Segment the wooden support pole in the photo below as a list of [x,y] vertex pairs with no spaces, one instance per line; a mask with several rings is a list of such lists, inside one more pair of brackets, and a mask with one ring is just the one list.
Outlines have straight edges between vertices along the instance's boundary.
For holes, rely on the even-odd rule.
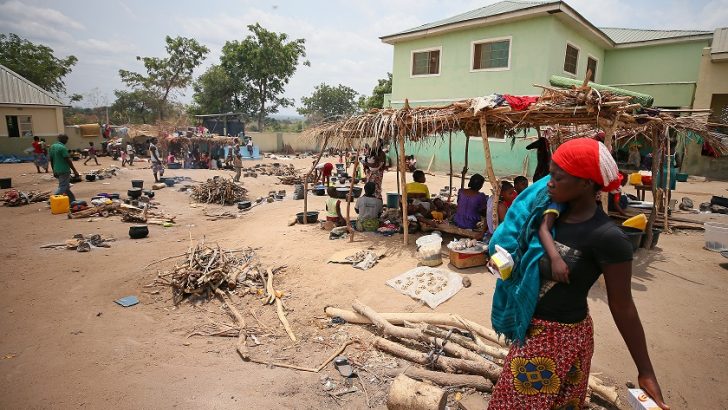
[[355,230],[351,226],[350,212],[351,204],[353,201],[353,192],[354,182],[359,165],[359,157],[361,150],[361,143],[364,138],[360,138],[359,145],[357,149],[357,153],[352,172],[351,181],[349,189],[349,193],[347,199],[346,222],[349,233],[349,242],[353,242],[354,238]]
[[465,151],[464,166],[461,175],[461,179],[460,190],[464,189],[464,185],[465,177],[468,171],[469,146],[470,136],[466,135],[465,136],[466,140],[465,145]]
[[671,198],[671,172],[673,161],[671,157],[671,144],[669,134],[669,128],[665,127],[664,135],[665,139],[666,149],[666,159],[667,163],[665,168],[666,168],[665,177],[665,189],[663,210],[664,214],[664,232],[669,233],[670,231],[668,210],[669,208],[669,202]]
[[308,180],[310,176],[313,172],[320,161],[327,146],[329,138],[328,136],[325,137],[323,145],[319,154],[317,158],[313,164],[311,168],[305,176],[304,179],[304,184],[303,201],[304,199],[303,208],[303,223],[307,225],[307,212],[308,184]]
[[653,130],[652,135],[652,148],[653,152],[652,173],[653,178],[652,185],[653,204],[646,228],[646,236],[643,247],[649,249],[652,242],[654,224],[657,217],[657,203],[656,199],[657,195],[657,187],[660,182],[657,176],[660,168],[662,155],[661,145],[659,139],[661,133],[657,130]]
[[492,213],[494,230],[498,225],[499,221],[498,214],[498,206],[499,202],[500,188],[494,172],[488,137],[487,126],[487,121],[484,115],[480,119],[480,127],[482,140],[483,144],[486,167],[485,171],[487,175],[493,191],[493,206]]
[[[447,200],[449,204],[451,201],[452,190],[453,176],[453,172],[452,149],[452,131],[450,131],[449,136],[449,178],[448,195],[448,199]],[[429,197],[428,200],[430,199]]]
[[[402,121],[398,126],[399,157],[401,173],[400,174],[402,190],[402,221],[404,236],[404,245],[408,244],[409,229],[408,228],[407,201],[406,178],[405,148],[406,126],[406,121]],[[409,111],[409,104],[407,99],[405,99],[405,103],[403,109],[405,112]]]

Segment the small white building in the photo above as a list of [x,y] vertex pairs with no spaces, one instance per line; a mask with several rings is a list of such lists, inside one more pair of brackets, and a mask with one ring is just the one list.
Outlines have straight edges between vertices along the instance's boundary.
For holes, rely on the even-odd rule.
[[49,144],[53,143],[58,135],[64,132],[63,108],[68,106],[57,97],[4,66],[0,64],[0,155],[22,155],[26,149],[30,147],[34,136],[45,138]]

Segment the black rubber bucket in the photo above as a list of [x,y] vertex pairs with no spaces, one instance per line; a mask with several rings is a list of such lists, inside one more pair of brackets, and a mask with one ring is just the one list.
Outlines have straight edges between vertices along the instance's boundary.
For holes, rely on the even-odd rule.
[[644,237],[644,232],[636,228],[621,226],[620,228],[624,231],[628,238],[632,246],[633,251],[635,251],[639,248],[642,241],[643,235]]
[[[314,211],[310,211],[307,213],[306,222],[309,223],[314,223],[318,221],[319,213],[320,212]],[[301,212],[296,214],[297,221],[300,225],[304,223],[303,212]]]
[[132,180],[131,183],[132,183],[132,187],[137,188],[143,188],[143,185],[144,181],[142,180]]
[[[653,227],[652,232],[653,234],[651,243],[648,249],[654,249],[656,246],[659,240],[660,234],[662,233],[662,229],[654,228]],[[643,247],[645,246],[647,238],[647,234],[644,234],[641,241],[640,246]]]

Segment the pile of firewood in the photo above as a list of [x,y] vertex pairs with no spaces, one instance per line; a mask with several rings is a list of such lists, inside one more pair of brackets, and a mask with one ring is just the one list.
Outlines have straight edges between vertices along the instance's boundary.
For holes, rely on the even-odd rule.
[[259,175],[276,176],[282,177],[283,176],[296,176],[297,172],[293,164],[285,165],[278,163],[273,163],[271,164],[257,164],[253,167],[247,168],[243,168],[243,172],[247,172],[259,174]]
[[192,199],[201,203],[212,203],[224,205],[231,205],[246,199],[247,191],[245,188],[229,179],[221,178],[212,178],[201,184],[192,187]]
[[15,207],[25,205],[32,203],[48,201],[52,192],[48,191],[33,191],[25,192],[12,189],[7,191],[6,191],[0,200],[6,206]]
[[238,336],[236,350],[246,360],[257,361],[249,356],[246,341],[249,335],[258,344],[255,336],[247,326],[243,315],[236,307],[231,296],[231,291],[242,297],[249,293],[264,295],[263,303],[267,305],[275,304],[277,315],[287,334],[293,342],[298,341],[285,315],[282,300],[283,292],[275,290],[273,286],[274,271],[284,268],[267,269],[262,266],[254,250],[250,248],[238,250],[224,250],[219,245],[209,246],[202,242],[198,243],[184,254],[168,258],[185,258],[171,269],[159,274],[152,286],[166,286],[172,288],[174,304],[178,304],[186,298],[194,296],[209,299],[215,297],[224,303],[230,314],[237,322],[235,328],[228,325],[208,327],[197,330],[190,335],[209,336]]
[[257,282],[260,278],[259,265],[254,251],[250,249],[234,252],[222,249],[219,245],[212,247],[200,242],[187,252],[185,260],[178,264],[170,270],[159,275],[157,283],[172,287],[175,303],[178,303],[186,297],[193,295],[210,298],[215,295],[217,290],[235,290],[240,284],[250,288],[261,285]]
[[[451,386],[455,385],[469,387],[479,391],[490,392],[501,373],[504,360],[508,352],[505,342],[493,330],[456,315],[447,313],[379,313],[355,299],[352,305],[353,311],[331,307],[325,309],[326,314],[331,317],[337,317],[354,324],[373,324],[381,335],[374,338],[372,345],[380,351],[424,367],[408,366],[401,370],[392,373],[402,373],[411,378],[429,381],[442,386]],[[601,399],[619,407],[618,393],[614,387],[608,387],[595,377],[589,375],[589,386],[592,395],[596,394]]]
[[82,210],[68,214],[68,219],[76,219],[94,217],[94,216],[107,217],[114,215],[120,215],[123,222],[152,224],[157,225],[162,225],[166,223],[175,223],[175,216],[169,215],[165,213],[151,209],[148,205],[143,208],[136,207],[117,202],[108,204],[104,204],[97,206],[92,206]]

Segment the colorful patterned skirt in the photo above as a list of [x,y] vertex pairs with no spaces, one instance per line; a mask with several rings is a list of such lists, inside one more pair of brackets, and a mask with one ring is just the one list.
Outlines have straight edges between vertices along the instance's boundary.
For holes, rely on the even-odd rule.
[[587,390],[588,378],[593,350],[593,326],[591,318],[587,316],[583,321],[573,324],[566,324],[538,319],[532,319],[526,342],[523,346],[512,346],[505,361],[502,373],[496,385],[488,409],[578,409],[582,408]]
[[377,170],[371,170],[367,180],[375,183],[375,192],[374,197],[382,200],[382,189],[383,171],[381,168]]

